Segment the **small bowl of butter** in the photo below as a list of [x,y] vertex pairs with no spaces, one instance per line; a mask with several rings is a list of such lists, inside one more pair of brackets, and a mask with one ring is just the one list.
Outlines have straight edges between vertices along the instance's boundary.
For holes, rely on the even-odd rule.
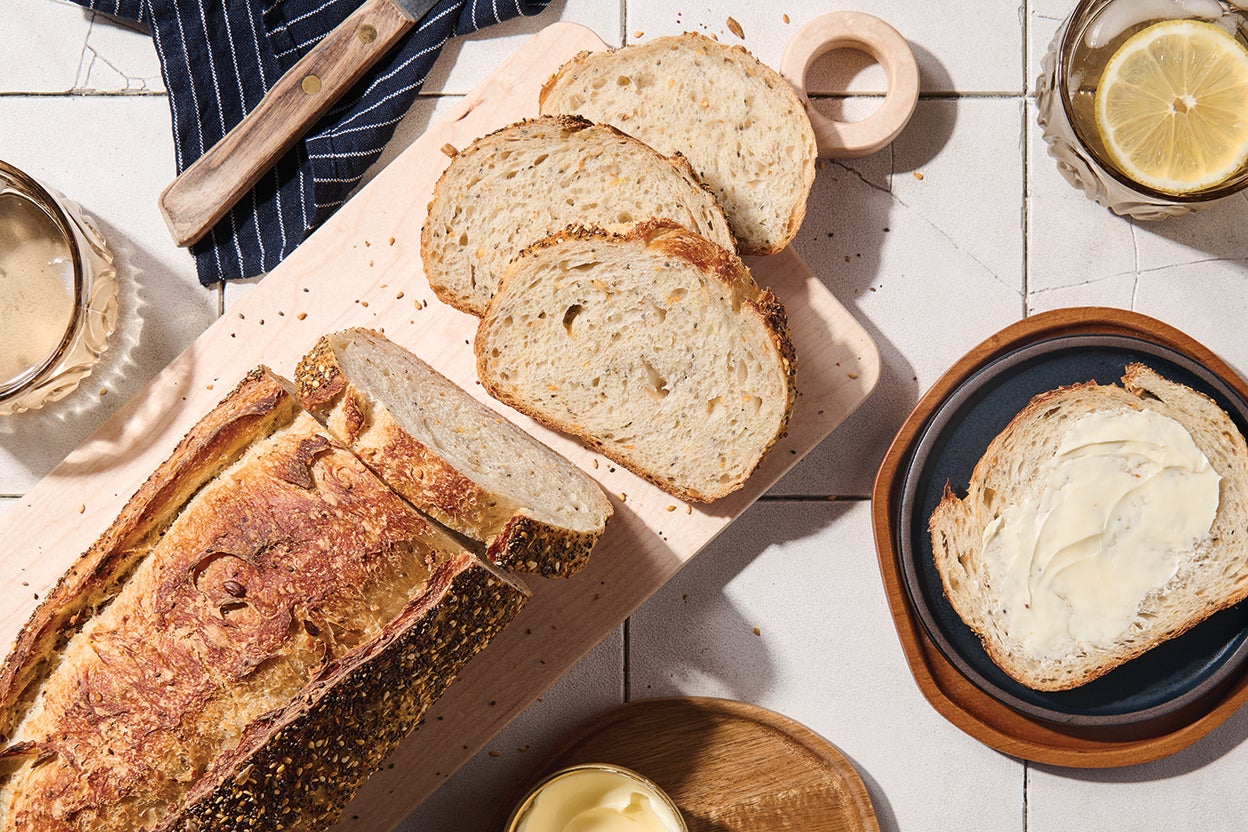
[[533,786],[513,811],[505,828],[507,832],[687,832],[687,827],[676,804],[660,787],[639,773],[620,766],[590,762],[556,771]]

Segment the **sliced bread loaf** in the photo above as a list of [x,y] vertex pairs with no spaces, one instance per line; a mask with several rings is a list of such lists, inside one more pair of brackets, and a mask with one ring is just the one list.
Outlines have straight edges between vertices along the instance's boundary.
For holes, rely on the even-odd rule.
[[668,158],[614,128],[571,116],[555,116],[520,122],[487,135],[457,153],[437,183],[422,232],[422,258],[427,277],[439,298],[460,310],[482,316],[506,266],[525,247],[572,224],[629,225],[651,217],[671,219],[725,247],[735,250],[735,243],[721,209],[681,156]]
[[948,490],[928,521],[934,554],[948,600],[967,625],[978,634],[992,660],[1020,683],[1037,690],[1062,690],[1085,684],[1248,596],[1248,542],[1243,528],[1248,514],[1248,446],[1233,421],[1209,398],[1137,364],[1127,367],[1121,386],[1086,383],[1038,395],[992,442],[973,471],[964,500]]
[[579,114],[595,122],[611,124],[665,154],[684,153],[700,179],[710,186],[727,216],[742,253],[767,254],[780,251],[794,238],[805,214],[806,204],[815,176],[816,144],[814,133],[802,103],[786,81],[740,46],[730,47],[692,32],[604,52],[582,53],[563,66],[545,83],[539,100],[542,114]]
[[280,380],[260,369],[191,430],[89,551],[70,569],[26,624],[0,672],[0,829],[75,832],[318,830],[331,826],[361,783],[378,767],[472,656],[517,612],[529,593],[510,577],[476,557],[404,502],[297,405]]
[[614,510],[597,484],[584,472],[476,400],[411,353],[375,332],[355,328],[323,337],[298,366],[296,380],[301,402],[324,420],[335,438],[353,451],[389,485],[423,511],[458,532],[487,544],[487,558],[502,567],[549,576],[571,576],[584,564]]
[[493,396],[548,425],[571,434],[676,496],[710,502],[740,487],[785,430],[794,399],[795,356],[788,336],[783,307],[769,291],[760,291],[737,256],[671,222],[654,220],[641,223],[625,234],[582,228],[569,229],[532,246],[509,266],[475,337],[478,375]]

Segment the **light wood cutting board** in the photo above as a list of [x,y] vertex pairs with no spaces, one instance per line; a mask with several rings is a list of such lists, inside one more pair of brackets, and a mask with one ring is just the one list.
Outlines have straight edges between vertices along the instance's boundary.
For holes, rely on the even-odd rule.
[[461,149],[478,136],[535,113],[538,87],[558,66],[579,51],[605,48],[594,32],[574,24],[557,23],[537,34],[440,123],[434,125],[69,457],[0,518],[0,644],[9,645],[44,593],[114,518],[124,503],[192,425],[259,362],[287,375],[320,334],[352,325],[378,328],[592,474],[614,498],[616,515],[586,570],[568,582],[529,580],[535,595],[518,621],[472,662],[419,731],[404,744],[349,808],[339,829],[389,830],[678,570],[863,401],[879,377],[879,357],[871,338],[791,251],[749,262],[759,285],[772,287],[786,306],[799,362],[797,381],[800,393],[788,433],[743,490],[709,506],[688,506],[578,445],[489,400],[476,382],[471,347],[476,319],[439,303],[431,292],[420,267],[419,235],[434,182],[450,160],[441,150],[447,143]]

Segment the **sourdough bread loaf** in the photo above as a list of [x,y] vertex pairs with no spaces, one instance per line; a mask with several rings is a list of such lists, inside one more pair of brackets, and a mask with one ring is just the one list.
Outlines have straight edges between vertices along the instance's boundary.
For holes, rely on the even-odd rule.
[[[1064,690],[1088,683],[1248,596],[1248,546],[1243,525],[1248,513],[1248,448],[1233,420],[1207,396],[1162,377],[1144,365],[1132,364],[1119,385],[1080,384],[1039,395],[993,440],[972,473],[965,499],[948,490],[928,521],[934,556],[948,600],[965,623],[978,634],[993,661],[1020,683],[1037,690]],[[1004,553],[1020,551],[1027,556],[1010,560]]]
[[599,486],[580,469],[478,401],[408,351],[375,332],[355,328],[323,337],[300,363],[295,376],[301,402],[325,422],[331,433],[397,492],[446,526],[487,545],[486,557],[503,568],[567,578],[583,566],[613,510]]
[[665,154],[684,153],[700,179],[709,185],[725,212],[742,253],[769,254],[782,250],[794,237],[805,215],[807,199],[814,181],[817,152],[814,133],[802,102],[784,79],[740,46],[729,47],[701,35],[689,33],[602,52],[581,53],[558,70],[544,85],[539,99],[542,114],[578,114],[595,122],[614,126]]
[[690,500],[713,501],[740,487],[785,430],[795,396],[795,358],[781,305],[769,291],[760,291],[737,256],[670,221],[644,221],[624,235],[587,228],[568,229],[533,246],[510,265],[478,331],[474,346],[479,377],[489,394],[553,428],[570,433],[674,495]]
[[440,299],[463,311],[482,316],[506,266],[523,248],[572,224],[629,225],[654,216],[673,220],[725,247],[736,250],[725,216],[710,191],[697,180],[687,162],[678,155],[668,158],[614,128],[571,116],[551,116],[513,124],[479,139],[455,155],[436,185],[421,238],[422,259],[429,282]]
[[26,625],[0,673],[0,829],[18,832],[133,832],[137,830],[257,830],[325,828],[461,668],[519,609],[528,595],[521,585],[466,551],[408,505],[299,407],[278,379],[261,369],[250,375],[182,440],[90,550],[71,568]]

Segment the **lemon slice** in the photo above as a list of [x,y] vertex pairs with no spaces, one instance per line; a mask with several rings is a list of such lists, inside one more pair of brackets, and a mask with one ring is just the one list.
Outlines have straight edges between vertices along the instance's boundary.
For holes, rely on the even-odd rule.
[[1109,156],[1124,174],[1137,182],[1163,192],[1181,194],[1203,190],[1227,180],[1248,163],[1248,50],[1226,31],[1210,23],[1188,20],[1170,20],[1151,25],[1124,42],[1107,64],[1096,93],[1096,121]]

